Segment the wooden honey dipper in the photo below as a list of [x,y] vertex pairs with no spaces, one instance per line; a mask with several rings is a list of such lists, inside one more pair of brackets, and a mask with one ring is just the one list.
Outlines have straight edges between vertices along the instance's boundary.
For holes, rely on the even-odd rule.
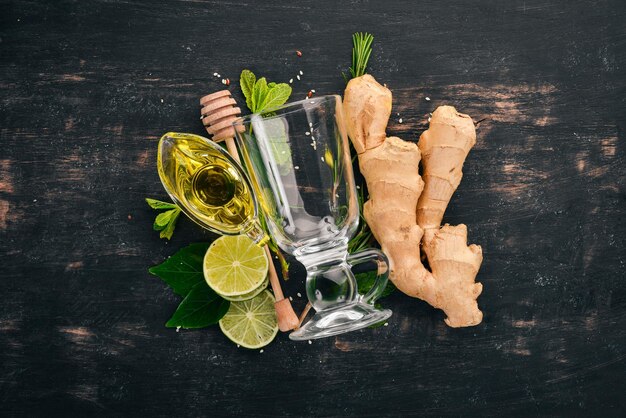
[[[236,101],[232,98],[229,90],[222,90],[205,96],[200,99],[202,121],[207,131],[215,142],[225,141],[229,154],[239,163],[240,159],[234,140],[235,130],[233,124],[241,114],[240,108],[236,106]],[[291,305],[290,300],[285,298],[280,283],[268,246],[264,246],[269,268],[269,280],[276,299],[275,307],[279,329],[284,332],[295,329],[299,324],[299,320]],[[241,132],[246,128],[238,126],[236,131]]]

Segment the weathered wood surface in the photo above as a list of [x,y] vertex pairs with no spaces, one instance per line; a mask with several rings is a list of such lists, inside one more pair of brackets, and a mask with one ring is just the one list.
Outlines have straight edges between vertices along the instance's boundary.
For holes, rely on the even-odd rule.
[[[0,252],[2,299],[0,307],[0,410],[2,415],[249,416],[623,416],[626,409],[626,42],[626,4],[622,1],[432,1],[338,2],[321,0],[292,2],[183,1],[119,2],[113,1],[3,2],[0,6]],[[426,126],[428,113],[440,104],[452,104],[480,121],[478,143],[466,162],[465,177],[446,215],[447,222],[469,224],[470,241],[483,245],[485,260],[478,278],[486,288],[479,300],[486,317],[479,327],[456,330],[445,327],[441,313],[397,293],[382,302],[395,312],[388,326],[301,345],[282,335],[262,353],[235,348],[217,329],[176,332],[163,326],[179,299],[145,270],[189,242],[213,238],[183,219],[171,243],[162,242],[151,228],[154,212],[142,201],[145,196],[165,198],[155,169],[156,139],[168,130],[202,133],[197,98],[222,87],[212,73],[235,80],[245,67],[282,82],[303,71],[302,82],[293,81],[297,100],[313,87],[318,94],[341,93],[344,83],[340,74],[349,64],[352,32],[370,30],[376,37],[370,72],[395,93],[390,133],[415,141]],[[294,277],[286,287],[301,308],[302,280]]]

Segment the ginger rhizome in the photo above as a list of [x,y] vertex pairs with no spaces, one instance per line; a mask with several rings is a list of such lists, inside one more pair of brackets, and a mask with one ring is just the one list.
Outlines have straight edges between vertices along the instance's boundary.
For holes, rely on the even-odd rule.
[[[433,114],[429,129],[422,134],[418,145],[395,137],[387,137],[385,132],[391,111],[392,93],[367,74],[350,80],[346,88],[343,104],[348,134],[358,154],[360,171],[366,180],[370,198],[364,205],[364,216],[373,234],[390,260],[392,281],[404,294],[421,299],[445,312],[447,324],[452,327],[473,326],[483,321],[476,300],[482,290],[482,285],[474,281],[482,260],[481,246],[473,245],[467,246],[467,229],[465,225],[439,227],[451,196],[461,181],[463,163],[470,149],[475,144],[475,130],[471,117],[456,112],[453,107],[441,106]],[[425,268],[420,259],[420,245],[426,255],[431,271]],[[423,180],[419,173],[419,164],[423,154]]]

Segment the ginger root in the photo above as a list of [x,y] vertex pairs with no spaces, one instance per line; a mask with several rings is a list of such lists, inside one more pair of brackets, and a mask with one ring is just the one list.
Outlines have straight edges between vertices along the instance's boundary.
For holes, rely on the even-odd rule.
[[[446,323],[452,327],[472,326],[482,322],[482,313],[478,308],[476,300],[482,290],[482,284],[473,282],[482,261],[482,251],[478,245],[467,246],[467,229],[464,225],[439,227],[449,199],[460,182],[462,165],[467,153],[475,141],[471,119],[465,115],[459,116],[452,107],[439,108],[433,115],[430,129],[423,134],[424,142],[420,139],[420,147],[396,137],[386,137],[385,131],[391,111],[391,92],[368,74],[351,80],[346,87],[343,107],[347,122],[347,131],[358,154],[360,170],[366,180],[370,198],[364,205],[364,216],[375,237],[390,260],[392,281],[404,294],[419,298],[444,311],[447,316]],[[422,245],[433,273],[424,267],[420,259],[420,246],[424,233],[424,226],[429,233]],[[419,174],[420,148],[425,155],[424,168],[424,182]],[[457,121],[458,117],[467,118],[471,124],[471,130],[465,120]],[[420,207],[423,217],[419,218]]]
[[429,128],[420,137],[418,146],[422,154],[423,178],[426,185],[424,190],[419,199],[417,207],[417,219],[418,223],[425,233],[425,241],[429,242],[433,235],[439,229],[446,207],[461,181],[463,164],[470,150],[476,142],[475,128],[471,118],[467,115],[459,113],[452,106],[441,106],[434,111],[431,119]]

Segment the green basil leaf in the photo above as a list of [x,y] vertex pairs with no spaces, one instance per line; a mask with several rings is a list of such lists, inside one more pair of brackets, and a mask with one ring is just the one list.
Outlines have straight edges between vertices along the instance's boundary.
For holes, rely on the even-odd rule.
[[169,240],[170,240],[172,236],[178,219],[181,212],[182,211],[179,208],[175,209],[175,213],[172,214],[168,223],[165,227],[161,232],[160,234],[160,238],[165,238]]
[[205,283],[203,272],[203,262],[204,256],[210,244],[208,243],[194,243],[180,250],[161,264],[148,269],[150,273],[157,276],[168,284],[173,290],[177,294],[184,297],[190,292],[193,287],[199,283]]
[[155,199],[145,198],[145,200],[151,208],[156,209],[174,209],[178,207],[176,204],[167,202],[160,201]]
[[244,69],[240,76],[240,85],[242,92],[246,99],[246,104],[250,109],[252,106],[252,98],[255,84],[256,80],[256,77],[252,71]]
[[262,104],[261,110],[265,111],[274,109],[282,105],[287,101],[291,94],[292,88],[288,84],[284,83],[280,83],[275,85],[272,89],[270,89],[264,100]]
[[171,318],[166,324],[166,327],[201,328],[215,324],[226,314],[230,306],[230,302],[222,298],[205,283],[197,283],[191,290],[183,300]]

